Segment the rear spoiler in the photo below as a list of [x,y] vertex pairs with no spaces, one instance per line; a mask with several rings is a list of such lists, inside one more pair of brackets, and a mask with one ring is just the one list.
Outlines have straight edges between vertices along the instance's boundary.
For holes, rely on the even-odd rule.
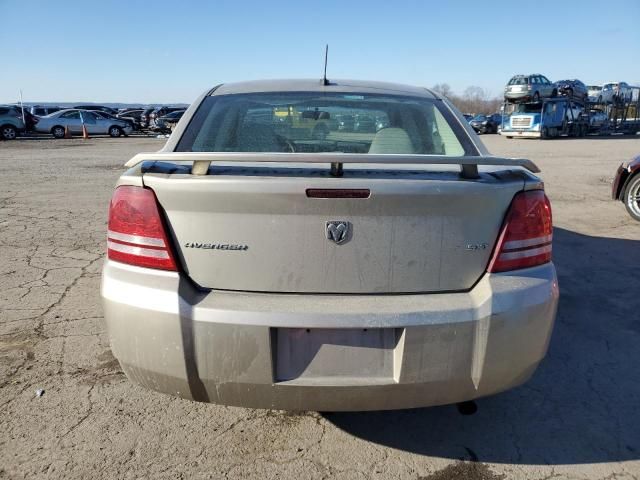
[[390,164],[441,165],[460,165],[462,178],[478,178],[478,165],[514,167],[521,167],[533,173],[541,172],[535,163],[527,159],[518,159],[487,156],[465,156],[382,154],[304,153],[259,153],[217,152],[213,153],[197,152],[157,152],[137,154],[124,165],[130,168],[146,161],[167,162],[176,162],[189,161],[193,162],[192,175],[206,175],[212,162],[233,163],[295,163],[330,164],[332,176],[342,176],[343,164]]

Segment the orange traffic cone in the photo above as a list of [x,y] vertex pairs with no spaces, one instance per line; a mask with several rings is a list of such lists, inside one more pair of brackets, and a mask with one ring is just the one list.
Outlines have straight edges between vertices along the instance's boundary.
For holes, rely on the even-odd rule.
[[82,128],[83,139],[88,139],[90,138],[87,130],[85,125],[83,123]]
[[71,139],[72,137],[71,133],[68,127],[69,126],[65,126],[64,134],[64,138],[67,139]]

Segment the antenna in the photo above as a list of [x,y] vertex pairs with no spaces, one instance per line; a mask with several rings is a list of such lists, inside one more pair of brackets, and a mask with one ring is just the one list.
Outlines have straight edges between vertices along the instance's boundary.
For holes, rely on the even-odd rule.
[[324,69],[324,72],[322,81],[324,86],[330,85],[330,83],[326,75],[327,70],[328,52],[328,44],[326,44],[325,49]]

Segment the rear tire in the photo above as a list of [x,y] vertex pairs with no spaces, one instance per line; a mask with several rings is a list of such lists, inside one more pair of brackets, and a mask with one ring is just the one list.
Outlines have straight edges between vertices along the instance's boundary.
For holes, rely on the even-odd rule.
[[637,221],[640,221],[640,174],[635,174],[627,184],[623,197],[626,209],[630,216]]
[[121,128],[117,126],[111,126],[108,131],[109,135],[113,138],[117,138],[123,135],[123,132]]
[[52,135],[57,139],[63,139],[65,135],[65,131],[64,127],[57,125],[59,126],[54,126],[51,130]]
[[15,127],[11,125],[5,125],[1,127],[0,132],[0,136],[5,140],[14,140],[17,136],[17,131]]
[[536,103],[540,101],[540,97],[539,92],[536,92],[533,97],[533,102],[537,102]]

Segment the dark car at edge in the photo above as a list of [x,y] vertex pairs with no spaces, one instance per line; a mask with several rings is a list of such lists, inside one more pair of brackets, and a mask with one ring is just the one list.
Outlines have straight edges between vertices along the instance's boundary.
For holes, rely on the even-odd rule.
[[621,164],[616,173],[612,186],[612,198],[623,202],[630,216],[640,222],[640,154],[629,162],[625,164]]

